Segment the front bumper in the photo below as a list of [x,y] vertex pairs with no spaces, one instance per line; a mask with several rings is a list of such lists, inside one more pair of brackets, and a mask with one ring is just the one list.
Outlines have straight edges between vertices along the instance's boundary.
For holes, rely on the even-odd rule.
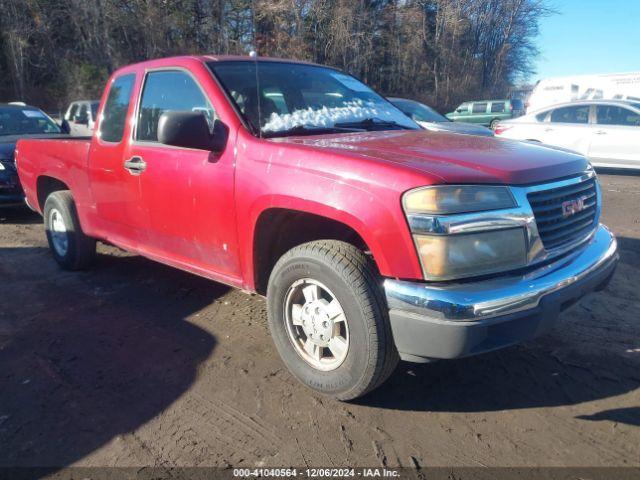
[[394,340],[401,357],[408,361],[425,362],[431,359],[448,359],[473,355],[509,346],[535,337],[549,330],[556,322],[560,312],[589,292],[604,288],[612,276],[618,261],[617,242],[607,227],[600,225],[592,239],[579,250],[558,260],[527,273],[480,281],[440,285],[388,279],[384,282]]

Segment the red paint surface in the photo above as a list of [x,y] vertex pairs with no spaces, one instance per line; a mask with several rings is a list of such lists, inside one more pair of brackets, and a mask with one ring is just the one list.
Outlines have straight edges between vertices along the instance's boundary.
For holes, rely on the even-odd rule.
[[[365,240],[383,276],[420,280],[422,274],[400,202],[402,193],[419,186],[447,183],[527,184],[551,180],[583,171],[588,166],[583,157],[548,148],[497,138],[422,131],[392,131],[265,139],[256,138],[247,131],[204,63],[216,57],[178,57],[136,64],[117,71],[112,78],[128,73],[137,74],[123,142],[109,145],[94,136],[92,140],[21,140],[16,155],[20,178],[30,204],[41,211],[37,196],[38,177],[47,176],[67,183],[75,199],[84,232],[159,261],[236,286],[254,289],[254,230],[259,217],[271,208],[285,208],[325,216],[350,226]],[[220,154],[131,141],[136,106],[145,70],[174,67],[187,68],[205,90],[221,121],[230,129],[226,149]],[[140,176],[131,176],[123,167],[123,162],[137,154],[147,162],[147,170]]]

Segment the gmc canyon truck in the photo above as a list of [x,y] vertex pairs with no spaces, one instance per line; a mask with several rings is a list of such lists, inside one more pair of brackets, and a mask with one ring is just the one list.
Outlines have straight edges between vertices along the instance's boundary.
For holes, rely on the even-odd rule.
[[595,173],[583,156],[556,149],[504,139],[424,130],[359,80],[332,68],[292,61],[242,57],[193,56],[154,60],[121,68],[110,77],[99,108],[96,130],[92,138],[20,140],[17,147],[17,166],[28,204],[42,214],[52,255],[62,268],[72,270],[88,267],[95,255],[98,240],[228,285],[267,296],[269,331],[286,366],[304,385],[344,401],[364,395],[386,380],[400,359],[416,362],[463,357],[502,348],[535,337],[552,327],[560,312],[588,292],[605,287],[618,261],[615,238],[600,222],[601,197]]

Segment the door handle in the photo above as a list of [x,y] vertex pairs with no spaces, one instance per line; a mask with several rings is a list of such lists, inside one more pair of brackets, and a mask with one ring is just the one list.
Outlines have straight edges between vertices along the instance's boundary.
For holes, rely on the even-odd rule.
[[597,135],[604,135],[608,132],[601,130],[599,130],[594,132]]
[[139,156],[133,156],[132,158],[124,162],[124,167],[130,174],[135,175],[139,175],[146,170],[147,163]]
[[545,129],[545,132],[550,132],[554,131],[554,129],[549,127]]

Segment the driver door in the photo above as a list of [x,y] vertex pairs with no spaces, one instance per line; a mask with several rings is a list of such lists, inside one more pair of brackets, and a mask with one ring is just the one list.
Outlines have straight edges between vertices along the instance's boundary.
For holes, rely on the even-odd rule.
[[161,114],[170,111],[189,111],[202,112],[212,128],[216,113],[207,95],[191,73],[181,69],[163,69],[146,72],[137,115],[136,130],[127,157],[144,164],[143,171],[139,174],[142,202],[147,210],[148,224],[148,248],[151,255],[197,270],[214,271],[221,275],[232,277],[239,276],[240,271],[236,249],[236,238],[234,200],[234,171],[233,146],[228,146],[222,153],[214,153],[210,151],[164,145],[158,142],[158,124]]

